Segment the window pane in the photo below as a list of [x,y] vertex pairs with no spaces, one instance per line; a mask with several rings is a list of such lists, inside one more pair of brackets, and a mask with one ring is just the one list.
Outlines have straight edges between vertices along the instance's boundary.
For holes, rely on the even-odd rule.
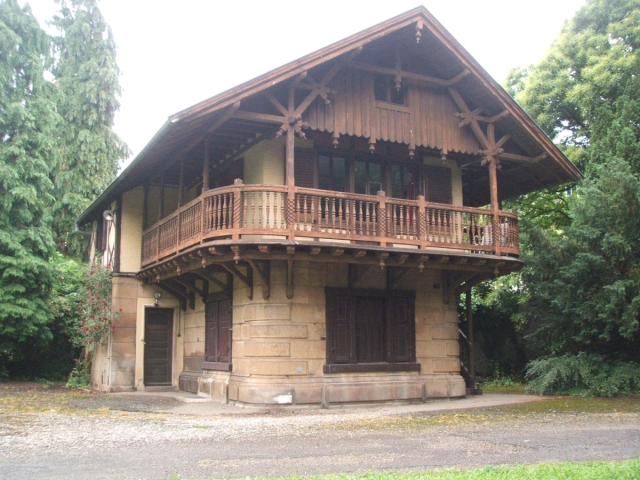
[[388,102],[387,93],[387,85],[388,83],[386,77],[383,75],[374,75],[374,93],[375,99],[379,101]]
[[324,156],[319,156],[318,161],[319,189],[331,190],[331,182],[330,161],[328,157]]
[[344,158],[335,157],[331,160],[333,160],[333,190],[338,191],[344,192],[346,185],[346,163]]
[[395,87],[396,86],[391,86],[390,91],[390,103],[400,105],[405,105],[405,95],[404,88],[402,88],[398,91]]
[[392,165],[391,169],[392,183],[392,189],[391,196],[395,198],[403,198],[402,189],[402,168],[397,165]]
[[367,180],[366,169],[366,162],[356,161],[354,164],[354,173],[355,193],[366,194],[366,184]]

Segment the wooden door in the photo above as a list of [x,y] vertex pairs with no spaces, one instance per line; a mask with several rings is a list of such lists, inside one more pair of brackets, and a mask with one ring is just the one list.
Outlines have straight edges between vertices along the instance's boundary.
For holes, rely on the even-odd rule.
[[153,308],[146,310],[145,325],[144,376],[144,383],[147,386],[160,385],[171,385],[172,381],[172,351],[173,329],[173,309]]

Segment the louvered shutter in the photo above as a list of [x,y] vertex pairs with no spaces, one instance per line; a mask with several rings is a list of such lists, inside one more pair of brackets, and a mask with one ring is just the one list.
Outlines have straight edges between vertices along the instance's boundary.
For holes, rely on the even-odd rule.
[[427,201],[435,203],[448,204],[452,204],[452,192],[451,169],[445,167],[431,166],[427,166],[425,170],[426,175],[427,197]]
[[415,332],[414,297],[408,296],[404,297],[388,297],[387,302],[387,337],[389,357],[388,362],[411,362],[415,361]]
[[314,168],[315,156],[313,150],[299,148],[294,150],[294,171],[295,185],[300,187],[309,188],[315,188],[314,177]]
[[218,362],[219,355],[218,348],[219,313],[219,302],[211,302],[206,304],[205,320],[206,320],[205,357],[205,361],[210,362]]
[[218,362],[231,363],[232,330],[232,318],[231,299],[218,301],[218,316],[219,320],[218,339]]
[[350,296],[346,295],[341,295],[329,294],[327,297],[327,334],[328,338],[327,363],[350,363],[352,336],[351,327]]

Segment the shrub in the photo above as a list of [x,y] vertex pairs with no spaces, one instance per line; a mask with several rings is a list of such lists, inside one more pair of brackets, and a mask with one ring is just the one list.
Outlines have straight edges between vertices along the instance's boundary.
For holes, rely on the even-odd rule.
[[530,362],[527,367],[526,376],[529,381],[527,391],[538,394],[562,394],[588,396],[610,396],[636,394],[640,392],[640,364],[633,362],[608,362],[600,355],[581,352],[576,355],[566,354],[560,357],[544,358]]
[[91,386],[91,382],[90,363],[86,362],[78,362],[76,366],[72,371],[66,384],[66,387],[72,389],[89,389]]

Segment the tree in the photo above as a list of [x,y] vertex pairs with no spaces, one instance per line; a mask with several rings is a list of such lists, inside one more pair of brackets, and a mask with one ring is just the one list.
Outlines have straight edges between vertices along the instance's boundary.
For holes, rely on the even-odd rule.
[[116,62],[116,48],[111,30],[105,21],[97,5],[97,0],[57,0],[61,8],[51,23],[60,32],[54,39],[56,61],[52,72],[60,91],[58,110],[65,121],[60,131],[63,146],[61,166],[54,172],[56,204],[54,210],[54,229],[60,250],[77,256],[82,252],[84,243],[81,236],[73,233],[75,219],[109,184],[116,176],[119,162],[128,155],[128,147],[113,131],[114,116],[119,107],[119,72]]
[[587,179],[571,196],[536,198],[537,203],[549,208],[562,199],[567,221],[537,222],[525,231],[523,237],[529,239],[522,249],[527,266],[522,274],[525,310],[520,316],[539,326],[536,336],[545,347],[546,357],[533,363],[528,370],[536,391],[586,392],[606,395],[640,390],[640,356],[638,352],[640,309],[640,224],[637,218],[640,206],[640,81],[637,76],[640,69],[640,0],[589,0],[566,25],[543,62],[527,70],[514,71],[508,81],[512,94],[544,129],[559,142],[567,155],[585,170]]
[[52,272],[48,259],[56,249],[50,225],[50,209],[54,201],[50,172],[57,167],[59,159],[56,132],[59,118],[55,111],[55,90],[44,78],[43,73],[50,59],[50,42],[27,6],[22,9],[15,0],[0,0],[0,360],[14,355],[16,345],[47,340],[52,336],[46,325],[49,320],[48,300],[52,283]]

